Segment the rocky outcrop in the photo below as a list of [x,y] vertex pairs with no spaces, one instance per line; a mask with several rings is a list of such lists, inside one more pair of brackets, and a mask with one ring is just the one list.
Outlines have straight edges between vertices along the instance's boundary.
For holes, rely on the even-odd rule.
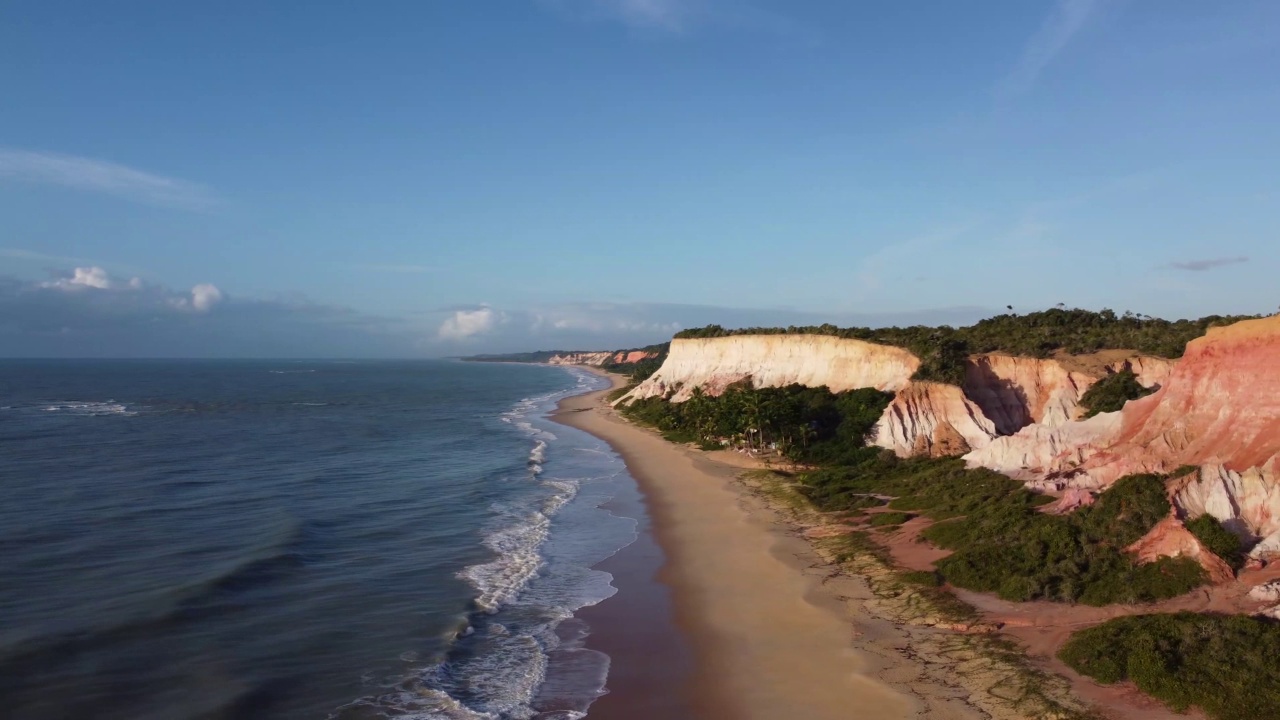
[[1223,560],[1203,546],[1197,538],[1189,532],[1177,518],[1170,516],[1160,522],[1142,538],[1126,549],[1138,557],[1139,562],[1152,562],[1162,557],[1187,557],[1195,560],[1205,571],[1211,581],[1217,583],[1231,581],[1234,577],[1234,572]]
[[967,398],[959,387],[939,383],[912,382],[898,392],[875,427],[874,444],[890,449],[900,456],[928,455],[934,457],[960,455],[974,448],[985,447],[997,434],[995,425],[974,402]]
[[1074,419],[1079,413],[1079,399],[1089,387],[1098,380],[1098,376],[1068,370],[1058,360],[1020,357],[998,354],[985,354],[971,357],[967,362],[964,389],[966,395],[981,408],[1002,436],[1011,434],[1033,423],[1055,427]]
[[1085,489],[1100,489],[1104,484],[1078,471],[1105,446],[1106,440],[1118,432],[1122,419],[1120,413],[1103,413],[1086,420],[1070,422],[1054,427],[1037,424],[1027,426],[1013,435],[997,438],[987,445],[964,456],[969,467],[985,467],[1027,482],[1038,490],[1061,490],[1070,487]]
[[1138,355],[1112,363],[1106,368],[1112,373],[1128,370],[1134,373],[1138,382],[1145,387],[1158,389],[1166,383],[1178,361],[1164,358]]
[[1250,589],[1248,594],[1251,599],[1262,602],[1275,603],[1280,602],[1280,580],[1273,580],[1269,582],[1256,585]]
[[1251,554],[1256,557],[1269,557],[1280,553],[1280,475],[1273,460],[1268,466],[1237,471],[1229,469],[1223,465],[1205,465],[1176,485],[1173,501],[1188,519],[1207,513],[1218,520],[1228,529],[1253,546]]
[[754,387],[778,387],[795,384],[813,387],[826,386],[834,392],[870,387],[892,392],[905,387],[920,361],[905,349],[855,340],[819,335],[743,335],[714,338],[674,339],[662,368],[634,389],[626,398],[644,398],[669,395],[676,402],[686,400],[697,386],[709,395],[718,395],[735,382],[750,381]]

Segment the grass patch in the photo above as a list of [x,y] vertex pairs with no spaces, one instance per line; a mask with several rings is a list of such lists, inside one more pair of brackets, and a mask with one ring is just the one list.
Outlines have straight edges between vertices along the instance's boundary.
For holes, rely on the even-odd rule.
[[1059,657],[1076,671],[1107,684],[1128,680],[1180,713],[1196,705],[1217,720],[1256,720],[1280,717],[1280,624],[1250,616],[1184,613],[1124,617],[1075,633],[1059,653]]

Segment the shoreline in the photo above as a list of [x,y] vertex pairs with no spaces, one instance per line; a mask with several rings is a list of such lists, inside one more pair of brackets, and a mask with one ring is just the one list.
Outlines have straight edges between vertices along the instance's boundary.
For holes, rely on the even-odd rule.
[[[675,626],[691,650],[692,667],[678,684],[673,700],[688,709],[671,717],[764,719],[790,716],[819,720],[849,717],[851,705],[866,717],[960,720],[990,716],[972,699],[973,690],[931,670],[933,665],[960,662],[946,657],[929,657],[916,647],[921,632],[941,637],[945,631],[916,627],[906,632],[902,623],[866,611],[863,605],[877,601],[869,580],[832,565],[774,505],[738,479],[751,463],[725,463],[704,453],[667,442],[656,433],[621,419],[603,399],[624,381],[618,376],[585,366],[612,383],[609,389],[564,398],[549,418],[603,439],[622,459],[644,498],[653,538],[664,557],[656,581],[669,589]],[[637,720],[654,716],[652,690],[642,690],[644,677],[657,673],[672,681],[661,657],[621,635],[615,636],[596,625],[611,662],[608,693],[591,706],[591,715],[606,720]],[[614,597],[593,614],[601,618]]]

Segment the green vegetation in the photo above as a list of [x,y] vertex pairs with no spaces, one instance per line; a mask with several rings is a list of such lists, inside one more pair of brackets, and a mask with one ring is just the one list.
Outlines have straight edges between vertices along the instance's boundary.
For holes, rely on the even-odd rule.
[[1105,684],[1128,680],[1180,713],[1195,705],[1217,720],[1255,720],[1280,717],[1280,624],[1255,617],[1188,613],[1122,617],[1074,634],[1058,655],[1070,667]]
[[1238,570],[1244,565],[1245,555],[1240,538],[1222,526],[1218,520],[1211,515],[1206,514],[1185,523],[1186,528],[1206,547],[1225,561],[1234,569]]
[[914,326],[905,328],[840,328],[829,324],[807,327],[726,329],[717,325],[681,331],[676,338],[702,338],[746,334],[817,334],[856,339],[905,348],[921,358],[922,364],[914,378],[960,385],[964,379],[964,359],[971,353],[998,352],[1035,357],[1047,357],[1059,349],[1078,355],[1106,349],[1129,349],[1152,355],[1171,358],[1180,357],[1187,342],[1202,335],[1212,326],[1230,324],[1253,316],[1209,316],[1195,320],[1170,321],[1127,312],[1120,316],[1108,308],[1098,312],[1079,309],[1056,308],[1022,315],[1009,313],[993,317],[964,328]]
[[1136,375],[1130,370],[1126,369],[1119,372],[1106,376],[1090,387],[1080,399],[1080,405],[1087,410],[1084,417],[1088,418],[1104,412],[1120,411],[1128,401],[1137,399],[1153,393],[1153,389],[1143,387],[1138,381]]
[[896,511],[920,513],[938,522],[923,531],[922,538],[956,552],[938,562],[938,571],[951,584],[1017,601],[1044,600],[1102,605],[1120,602],[1147,602],[1180,595],[1204,583],[1203,570],[1191,559],[1165,559],[1141,566],[1123,550],[1146,533],[1170,511],[1161,475],[1136,475],[1121,479],[1092,505],[1065,516],[1047,515],[1036,509],[1051,499],[1033,493],[1014,480],[986,469],[966,469],[960,459],[898,459],[890,453],[863,448],[860,462],[813,471],[802,475],[802,492],[822,510],[839,511],[857,508],[869,493],[893,496],[889,506]]
[[719,396],[709,396],[696,389],[690,399],[681,403],[673,403],[658,397],[636,400],[622,408],[622,412],[636,421],[656,427],[669,439],[680,442],[695,442],[707,447],[720,447],[726,444],[760,450],[772,448],[793,461],[812,463],[842,462],[848,454],[863,450],[864,441],[893,396],[870,388],[833,394],[826,387],[812,388],[796,385],[779,388],[753,388],[746,380],[729,388]]

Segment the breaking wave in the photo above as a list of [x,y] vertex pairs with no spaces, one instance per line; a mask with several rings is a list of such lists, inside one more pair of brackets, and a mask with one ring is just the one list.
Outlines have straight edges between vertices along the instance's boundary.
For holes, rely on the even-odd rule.
[[51,403],[42,408],[46,412],[63,413],[68,415],[91,416],[107,416],[111,415],[126,416],[136,416],[138,411],[129,409],[125,404],[116,402],[112,399],[103,402],[87,401],[63,401]]

